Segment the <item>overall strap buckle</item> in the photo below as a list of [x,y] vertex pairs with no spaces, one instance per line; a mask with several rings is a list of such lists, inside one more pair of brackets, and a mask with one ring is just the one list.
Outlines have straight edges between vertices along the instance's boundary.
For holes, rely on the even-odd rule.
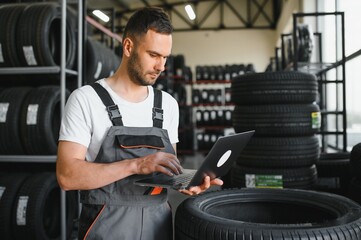
[[157,108],[158,107],[153,107],[152,112],[152,119],[155,120],[163,121],[163,109]]
[[94,89],[102,101],[105,106],[108,113],[109,117],[111,121],[114,126],[123,126],[122,117],[122,116],[117,105],[114,102],[106,89],[99,84],[99,83],[96,82],[90,85],[94,88]]
[[153,126],[158,128],[162,128],[163,126],[163,118],[162,99],[162,94],[161,90],[154,88],[153,87],[154,95],[154,103],[152,111],[152,114]]
[[113,121],[113,120],[118,118],[122,118],[122,116],[119,110],[118,105],[111,105],[106,107],[110,120]]

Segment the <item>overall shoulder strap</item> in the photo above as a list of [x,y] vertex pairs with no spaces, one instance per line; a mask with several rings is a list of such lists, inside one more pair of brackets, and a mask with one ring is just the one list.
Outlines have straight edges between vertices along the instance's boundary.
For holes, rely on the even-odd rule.
[[163,126],[163,118],[162,99],[162,94],[161,90],[154,88],[154,103],[152,112],[153,126],[153,127],[162,128]]
[[122,117],[122,116],[119,110],[118,105],[116,105],[110,96],[107,90],[99,84],[97,83],[96,83],[91,84],[91,85],[97,93],[100,98],[105,106],[108,113],[110,119],[114,126],[123,126]]

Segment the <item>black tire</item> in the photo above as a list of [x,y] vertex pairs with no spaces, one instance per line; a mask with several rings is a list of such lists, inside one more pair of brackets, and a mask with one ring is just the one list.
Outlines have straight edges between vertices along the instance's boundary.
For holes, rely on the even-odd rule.
[[306,24],[301,24],[297,26],[296,34],[298,39],[298,61],[301,62],[310,62],[311,57],[313,48],[313,34],[310,30],[310,26]]
[[353,200],[357,202],[361,205],[361,180],[357,179],[359,178],[353,177],[349,184],[348,192],[348,196]]
[[359,143],[354,146],[353,147],[350,154],[350,163],[351,171],[352,175],[356,177],[360,180],[361,180],[361,143]]
[[316,101],[318,93],[318,87],[316,77],[311,74],[299,72],[293,72],[274,72],[258,73],[239,75],[232,80],[232,101],[239,105],[274,104],[283,104],[287,103],[291,104],[300,103],[307,104]]
[[312,104],[295,104],[291,105],[272,105],[236,106],[232,116],[233,125],[236,132],[242,132],[252,130],[256,130],[254,135],[259,137],[264,136],[280,137],[287,136],[307,136],[315,134],[319,128],[320,118],[319,120],[320,112],[318,105]]
[[320,179],[325,178],[332,178],[337,180],[338,186],[333,190],[342,195],[346,195],[348,192],[349,183],[351,179],[350,160],[350,152],[338,152],[336,153],[321,153],[320,158],[317,164],[318,175]]
[[21,66],[19,58],[17,54],[16,41],[16,33],[18,21],[26,5],[20,4],[9,4],[7,5],[0,6],[0,28],[3,33],[4,34],[0,34],[0,43],[2,55],[3,57],[3,61],[0,61],[0,67],[17,67]]
[[[23,66],[56,66],[60,65],[61,45],[61,6],[56,3],[34,3],[25,8],[18,22],[17,43],[18,54]],[[69,19],[67,19],[66,32],[66,66],[69,70],[73,67],[75,58],[76,48],[75,31]],[[24,47],[28,50],[24,53]]]
[[[56,239],[60,239],[60,188],[56,179],[55,173],[49,172],[44,172],[35,174],[24,182],[17,195],[15,204],[17,206],[13,215],[13,225],[14,235],[16,240],[31,239],[41,239],[45,240]],[[68,234],[67,239],[72,231],[74,217],[77,215],[77,203],[75,197],[70,195],[67,199],[66,222],[66,230]]]
[[268,168],[252,168],[244,166],[239,165],[235,165],[232,169],[231,176],[232,187],[245,187],[249,186],[246,175],[275,175],[282,176],[283,188],[289,188],[308,189],[312,188],[317,181],[317,170],[315,164],[309,167],[297,168],[280,168],[276,169]]
[[[25,147],[26,153],[31,154],[47,155],[56,154],[57,150],[57,145],[59,134],[61,118],[60,115],[60,88],[56,86],[44,86],[33,89],[24,100],[21,115],[20,127],[23,145]],[[70,94],[66,91],[66,97]]]
[[87,62],[85,67],[85,71],[86,75],[85,74],[86,84],[90,84],[98,80],[103,78],[108,77],[114,73],[117,69],[120,63],[119,57],[109,48],[103,44],[89,37],[87,39],[86,46]]
[[236,162],[240,165],[255,167],[263,167],[280,168],[285,167],[287,168],[309,166],[317,163],[320,153],[318,137],[314,136],[307,136],[305,137],[253,137],[241,153]]
[[263,240],[267,239],[278,240],[284,240],[288,239],[297,240],[321,239],[338,240],[342,239],[353,240],[361,240],[361,207],[351,200],[337,195],[312,191],[284,189],[233,189],[206,193],[197,197],[191,197],[182,202],[177,209],[175,219],[175,240]]
[[350,176],[350,153],[348,152],[339,152],[337,153],[321,153],[320,158],[317,164],[318,173],[319,177],[345,177],[349,178]]
[[15,208],[15,201],[18,191],[26,178],[30,174],[22,173],[2,173],[0,176],[0,233],[1,239],[10,240],[14,239],[12,231],[12,215]]
[[20,155],[25,153],[24,149],[21,142],[20,131],[20,115],[23,101],[32,88],[26,87],[18,87],[14,88],[10,88],[4,89],[0,92],[0,105],[2,105],[2,111],[3,117],[0,121],[0,154],[16,154]]

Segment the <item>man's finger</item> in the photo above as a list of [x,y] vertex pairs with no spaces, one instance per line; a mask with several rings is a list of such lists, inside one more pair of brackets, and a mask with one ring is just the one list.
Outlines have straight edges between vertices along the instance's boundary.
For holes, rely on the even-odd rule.
[[161,165],[157,165],[155,168],[155,171],[158,172],[165,174],[169,176],[173,176],[174,175],[173,171],[172,171],[168,168]]
[[161,165],[167,168],[175,174],[178,175],[182,172],[181,170],[181,166],[176,162],[169,159],[164,159],[160,162],[160,166]]
[[204,179],[204,181],[202,185],[203,187],[200,188],[203,190],[205,190],[209,188],[211,184],[210,181],[210,177],[208,176],[207,175]]
[[211,186],[212,185],[216,185],[221,186],[223,185],[223,181],[221,179],[217,178],[216,178],[210,181]]

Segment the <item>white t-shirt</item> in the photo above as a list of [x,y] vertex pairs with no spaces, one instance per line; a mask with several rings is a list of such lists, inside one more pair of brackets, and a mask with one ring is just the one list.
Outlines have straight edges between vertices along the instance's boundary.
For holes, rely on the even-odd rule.
[[[59,140],[75,142],[83,145],[87,147],[86,159],[89,161],[94,161],[96,157],[107,132],[112,125],[104,105],[98,95],[91,86],[87,85],[73,91],[68,100],[65,107],[60,130]],[[152,113],[154,98],[153,88],[149,85],[148,90],[148,96],[144,101],[137,103],[128,102],[117,95],[109,86],[104,79],[98,81],[109,93],[115,104],[117,104],[122,115],[122,119],[124,126],[133,127],[149,127],[153,126]],[[171,144],[178,143],[179,110],[177,101],[168,93],[162,91],[163,127],[168,133]]]

